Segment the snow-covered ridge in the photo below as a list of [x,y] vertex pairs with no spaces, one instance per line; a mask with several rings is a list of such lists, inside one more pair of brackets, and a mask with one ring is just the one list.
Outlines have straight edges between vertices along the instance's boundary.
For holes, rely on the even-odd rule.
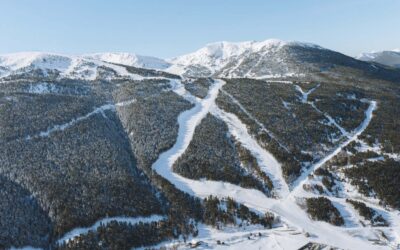
[[0,67],[1,67],[10,71],[15,71],[20,70],[24,68],[33,66],[39,68],[45,68],[51,70],[57,69],[55,70],[63,71],[67,69],[70,65],[74,57],[57,54],[37,52],[22,52],[10,54],[0,55]]
[[77,78],[89,80],[93,80],[96,78],[98,71],[98,67],[105,66],[114,70],[120,75],[129,75],[124,67],[119,67],[113,64],[120,64],[142,68],[159,69],[164,69],[170,65],[164,60],[152,57],[140,56],[134,54],[122,53],[104,53],[80,55],[65,55],[53,53],[39,52],[22,52],[10,54],[0,55],[0,77],[27,72],[34,70],[39,69],[46,73],[57,71],[63,76],[71,78]]
[[156,69],[164,69],[170,66],[171,64],[162,59],[154,57],[137,55],[138,54],[126,53],[118,53],[108,52],[106,53],[101,53],[87,54],[83,55],[84,58],[98,60],[113,63],[120,64],[137,67],[143,68]]
[[395,50],[387,51],[381,51],[375,52],[361,53],[360,55],[356,57],[358,60],[375,62],[386,65],[400,68],[400,49],[393,49]]
[[202,67],[212,75],[213,74],[228,65],[233,66],[232,64],[241,64],[244,58],[248,57],[248,55],[255,54],[264,55],[271,52],[278,51],[285,46],[298,46],[319,49],[324,49],[317,45],[309,43],[295,42],[296,41],[289,42],[276,39],[269,39],[264,41],[229,42],[225,41],[207,44],[206,46],[192,53],[173,58],[168,60],[172,65],[167,71],[177,74],[182,74],[187,70],[186,67],[193,66]]
[[308,47],[321,49],[323,48],[319,46],[314,44],[309,43],[297,42],[294,41],[288,42],[282,40],[274,39],[270,39],[263,41],[256,41],[234,42],[230,42],[224,41],[207,44],[206,46],[192,53],[173,58],[168,60],[174,64],[205,64],[210,62],[213,60],[217,61],[225,59],[230,57],[239,55],[246,51],[258,52],[262,50],[271,49],[279,49],[286,45],[290,45]]

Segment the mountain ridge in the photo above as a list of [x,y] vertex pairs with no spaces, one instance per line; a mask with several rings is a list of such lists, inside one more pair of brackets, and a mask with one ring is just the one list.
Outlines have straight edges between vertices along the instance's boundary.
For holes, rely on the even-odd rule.
[[356,57],[359,60],[370,62],[375,62],[379,63],[383,65],[399,68],[400,68],[400,49],[394,49],[392,50],[384,51],[370,52],[362,53]]

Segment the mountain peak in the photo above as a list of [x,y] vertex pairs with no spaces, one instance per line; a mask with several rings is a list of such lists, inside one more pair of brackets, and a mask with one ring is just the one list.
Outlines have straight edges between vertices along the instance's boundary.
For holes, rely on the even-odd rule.
[[[167,70],[172,73],[190,76],[209,76],[217,74],[224,76],[232,76],[243,75],[243,72],[235,72],[237,66],[246,62],[249,68],[245,74],[249,76],[254,76],[251,71],[259,66],[262,61],[269,60],[275,60],[273,64],[281,64],[285,57],[284,52],[278,53],[283,48],[287,46],[292,47],[304,47],[310,49],[324,49],[316,44],[297,42],[293,41],[289,42],[277,39],[269,39],[262,41],[229,42],[225,41],[210,43],[194,52],[171,59],[172,66]],[[271,72],[267,70],[262,70],[264,75],[269,75]],[[283,64],[281,68],[287,69]]]

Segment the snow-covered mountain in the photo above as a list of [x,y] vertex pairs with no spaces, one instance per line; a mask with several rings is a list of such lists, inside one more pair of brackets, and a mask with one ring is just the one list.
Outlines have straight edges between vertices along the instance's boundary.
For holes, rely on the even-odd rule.
[[261,42],[213,43],[193,53],[166,61],[159,59],[123,53],[86,54],[73,56],[48,53],[21,53],[0,55],[0,248],[27,247],[62,250],[79,249],[128,249],[139,247],[185,249],[196,247],[203,249],[331,249],[400,249],[400,151],[399,116],[400,70],[375,63],[361,61],[313,44],[268,40]]
[[122,67],[118,67],[116,64],[131,66],[139,68],[154,69],[163,69],[169,66],[164,60],[152,57],[142,56],[126,53],[105,53],[78,55],[76,56],[57,54],[53,53],[33,52],[22,52],[12,54],[0,55],[0,77],[22,74],[32,72],[47,74],[51,73],[63,77],[88,80],[94,80],[98,76],[100,68],[105,67],[111,68],[115,71],[118,71],[119,75],[127,75],[126,69]]
[[28,68],[40,68],[44,69],[53,70],[65,71],[69,68],[73,61],[72,57],[62,55],[46,53],[36,52],[22,52],[12,54],[0,55],[0,66],[4,72],[16,72],[21,71]]
[[385,65],[400,68],[400,49],[395,49],[391,51],[383,51],[375,52],[363,53],[358,56],[357,59],[364,61],[375,62]]
[[142,68],[155,69],[164,69],[168,68],[171,64],[164,60],[159,58],[147,56],[143,56],[130,53],[96,53],[94,54],[89,54],[83,55],[84,58],[89,59],[94,59],[117,64],[121,64],[131,66]]
[[235,43],[229,42],[222,42],[212,43],[192,53],[174,58],[168,61],[173,65],[167,70],[173,73],[191,76],[211,76],[215,75],[227,77],[269,77],[287,75],[294,75],[299,73],[297,69],[292,67],[290,50],[297,48],[316,50],[322,51],[324,49],[318,45],[298,42],[287,42],[275,39],[269,39],[261,42],[255,41],[251,41]]

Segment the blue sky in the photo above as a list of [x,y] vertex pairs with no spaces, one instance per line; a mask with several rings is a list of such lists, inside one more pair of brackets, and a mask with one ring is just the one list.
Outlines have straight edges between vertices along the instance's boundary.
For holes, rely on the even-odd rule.
[[147,0],[138,1],[130,0],[0,0],[0,54],[22,51],[43,51],[73,54],[110,51],[123,52],[130,52],[167,58],[190,52],[203,46],[208,43],[222,40],[229,41],[263,40],[273,38],[311,42],[353,56],[365,51],[400,48],[400,0],[284,0]]

